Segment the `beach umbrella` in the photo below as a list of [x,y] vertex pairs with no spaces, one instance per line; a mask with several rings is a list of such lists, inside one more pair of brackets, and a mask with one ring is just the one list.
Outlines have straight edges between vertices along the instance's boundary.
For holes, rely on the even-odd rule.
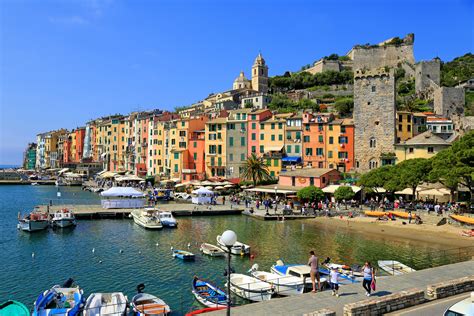
[[228,184],[224,185],[224,188],[231,188],[234,186],[231,184]]
[[222,186],[217,186],[216,185],[215,190],[222,190],[225,188]]
[[205,186],[206,189],[211,190],[214,188],[211,186]]
[[224,181],[224,182],[219,183],[224,186],[229,185],[235,185],[233,183],[228,181]]
[[206,180],[206,181],[201,182],[201,185],[206,186],[211,186],[215,183]]

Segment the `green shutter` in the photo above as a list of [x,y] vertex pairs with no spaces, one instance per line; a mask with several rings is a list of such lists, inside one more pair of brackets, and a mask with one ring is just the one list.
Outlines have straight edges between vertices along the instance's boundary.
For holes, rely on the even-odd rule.
[[286,151],[289,155],[291,152],[291,145],[287,145],[286,150]]

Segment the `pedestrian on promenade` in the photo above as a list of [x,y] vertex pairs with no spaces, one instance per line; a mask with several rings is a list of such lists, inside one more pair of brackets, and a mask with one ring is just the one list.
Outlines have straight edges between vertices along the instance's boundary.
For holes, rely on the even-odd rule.
[[339,297],[338,290],[339,288],[338,281],[340,274],[337,270],[336,267],[333,267],[330,272],[330,286],[332,291],[332,295],[338,297]]
[[308,264],[311,268],[310,273],[312,284],[312,293],[316,293],[316,281],[317,279],[318,286],[317,290],[320,290],[320,286],[319,265],[319,260],[317,256],[315,256],[315,253],[312,249],[309,254],[310,254],[310,258],[309,259]]
[[412,215],[411,210],[408,212],[408,216],[409,224],[411,224],[412,219]]
[[363,269],[363,278],[364,276],[363,282],[363,286],[366,291],[366,296],[368,296],[368,298],[371,294],[371,285],[374,280],[375,280],[374,275],[374,270],[369,261],[367,261],[364,266]]

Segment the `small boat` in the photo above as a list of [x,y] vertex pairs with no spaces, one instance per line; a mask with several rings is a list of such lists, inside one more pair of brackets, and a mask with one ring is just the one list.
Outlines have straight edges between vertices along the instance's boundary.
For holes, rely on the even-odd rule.
[[13,300],[8,300],[0,305],[0,316],[7,316],[11,315],[20,316],[29,316],[30,312],[27,307],[23,304],[17,301]]
[[[245,299],[256,302],[270,300],[274,292],[273,286],[268,283],[248,275],[232,273],[230,276],[230,290],[237,295]],[[225,285],[228,286],[228,284]]]
[[33,186],[36,186],[40,184],[38,182],[34,182],[30,184]]
[[159,218],[159,216],[158,212],[153,209],[148,209],[144,210],[134,210],[130,213],[133,218],[135,223],[138,225],[148,229],[160,229],[164,228]]
[[168,227],[177,227],[177,222],[171,212],[165,211],[160,211],[159,214],[159,218],[163,226]]
[[122,316],[127,315],[127,309],[128,305],[126,296],[120,292],[114,293],[93,293],[87,298],[83,312],[83,316],[99,316],[103,315],[118,316]]
[[207,243],[202,243],[200,247],[200,252],[201,250],[204,254],[215,257],[220,256],[224,256],[226,252],[217,246]]
[[258,271],[258,264],[254,264],[250,271],[252,276],[262,281],[273,285],[275,293],[279,295],[286,296],[298,295],[303,293],[305,288],[305,284],[301,278],[293,276],[284,276],[277,274],[264,271]]
[[330,271],[334,268],[340,273],[341,277],[350,280],[356,281],[357,278],[362,278],[363,276],[363,272],[361,271],[361,267],[357,265],[354,265],[351,267],[347,265],[335,263],[330,262],[331,258],[327,257],[321,264],[320,271],[321,273],[329,275]]
[[216,286],[209,282],[198,278],[194,276],[192,285],[193,289],[192,292],[198,302],[208,307],[212,307],[227,306],[227,296],[225,292]]
[[403,275],[409,273],[414,272],[417,270],[411,268],[404,264],[394,260],[379,260],[378,263],[379,267],[391,275]]
[[[410,215],[410,213],[402,211],[392,211],[388,213],[390,213],[395,216],[401,218],[405,219],[409,219]],[[411,213],[412,220],[413,219],[415,219],[415,213]]]
[[40,212],[36,210],[34,210],[24,217],[22,219],[19,212],[18,217],[18,221],[19,219],[18,228],[22,230],[30,232],[42,230],[47,229],[49,222],[48,214],[43,212]]
[[[230,252],[231,254],[242,255],[249,255],[250,253],[250,246],[240,242],[236,241],[232,247],[230,248]],[[221,241],[221,237],[219,234],[216,239],[219,247],[226,252],[228,252],[228,249],[226,245]]]
[[33,316],[47,316],[51,315],[58,316],[73,316],[80,315],[80,313],[84,303],[83,291],[77,286],[73,287],[74,282],[72,279],[68,279],[62,286],[58,285],[53,286],[52,288],[39,295],[34,304]]
[[72,211],[70,211],[67,209],[61,209],[53,214],[53,217],[51,221],[53,227],[58,227],[63,228],[73,226],[77,225],[76,224],[76,220],[74,215]]
[[464,216],[460,215],[456,215],[452,214],[454,215],[450,215],[451,218],[457,221],[465,224],[474,225],[474,217]]
[[367,216],[372,217],[378,217],[378,218],[382,217],[386,215],[388,215],[388,213],[387,212],[377,211],[366,211],[363,213]]
[[173,250],[173,257],[178,258],[182,260],[193,260],[195,259],[195,255],[193,253],[183,250]]
[[[271,272],[283,276],[293,276],[297,277],[304,282],[306,288],[312,287],[312,283],[310,273],[311,269],[308,265],[298,264],[284,264],[282,260],[278,260],[275,265],[271,266]],[[328,280],[323,277],[320,277],[320,284],[324,283]]]
[[169,306],[161,299],[153,295],[145,293],[142,293],[145,287],[144,283],[137,286],[138,293],[132,298],[131,303],[131,307],[135,316],[145,316],[168,315],[171,311]]
[[209,307],[192,311],[185,314],[185,316],[189,316],[198,315],[206,313],[208,313],[224,309],[226,309],[226,307],[219,306],[221,307]]

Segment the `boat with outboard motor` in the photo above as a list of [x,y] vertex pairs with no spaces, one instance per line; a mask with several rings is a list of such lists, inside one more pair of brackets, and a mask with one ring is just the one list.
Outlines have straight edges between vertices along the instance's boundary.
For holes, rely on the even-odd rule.
[[[230,253],[232,254],[239,255],[249,255],[250,253],[250,246],[240,242],[236,241],[232,247],[230,248]],[[229,252],[229,251],[227,247],[221,240],[221,235],[217,235],[216,239],[219,247],[226,252]]]
[[123,293],[119,292],[113,293],[93,293],[87,298],[83,312],[82,316],[100,316],[104,315],[119,316],[123,316],[127,315],[128,304],[127,298]]
[[192,283],[192,292],[198,302],[208,307],[212,307],[227,306],[227,296],[224,290],[219,288],[213,284],[205,280],[199,278],[195,276]]
[[58,227],[62,228],[74,226],[76,225],[76,220],[74,215],[73,212],[65,208],[54,213],[52,219],[51,218],[51,223],[53,227]]
[[172,213],[173,212],[165,211],[159,211],[159,218],[161,222],[164,227],[177,227],[177,221],[174,217]]
[[74,280],[70,278],[61,286],[57,285],[39,295],[34,304],[32,316],[47,316],[51,315],[58,316],[78,316],[84,306],[83,290],[78,286],[74,286]]
[[284,276],[274,273],[263,271],[258,271],[259,267],[259,264],[254,264],[249,271],[252,276],[264,282],[266,282],[272,285],[276,294],[283,296],[287,296],[298,295],[303,293],[305,288],[305,284],[301,278],[294,276],[290,275]]
[[195,255],[192,253],[188,251],[182,250],[173,250],[173,257],[178,258],[182,260],[187,260],[187,261],[196,259],[195,258]]
[[143,210],[133,210],[130,215],[131,216],[133,217],[134,222],[138,225],[148,229],[160,229],[164,228],[159,218],[159,212],[153,209],[147,209]]
[[207,243],[203,243],[200,247],[200,251],[201,251],[205,254],[214,257],[223,256],[225,255],[225,251],[220,248],[219,247],[212,244]]
[[[260,280],[254,277],[242,274],[232,273],[230,277],[230,290],[237,295],[245,299],[256,302],[270,300],[274,292],[274,287],[270,284],[266,282]],[[229,286],[227,283],[226,286]]]
[[[312,288],[312,283],[310,273],[311,269],[308,265],[300,264],[285,264],[280,258],[271,268],[271,272],[283,276],[293,276],[297,277],[304,282],[306,288]],[[320,284],[326,283],[327,279],[323,277],[320,277]]]
[[48,214],[44,212],[40,212],[39,210],[35,209],[27,215],[22,218],[20,213],[18,213],[18,229],[30,232],[43,230],[48,228],[49,222],[49,218]]
[[131,307],[133,311],[134,315],[139,316],[164,315],[168,315],[171,311],[170,307],[161,299],[151,294],[143,293],[145,287],[144,283],[137,286],[137,294],[132,298],[131,303]]

